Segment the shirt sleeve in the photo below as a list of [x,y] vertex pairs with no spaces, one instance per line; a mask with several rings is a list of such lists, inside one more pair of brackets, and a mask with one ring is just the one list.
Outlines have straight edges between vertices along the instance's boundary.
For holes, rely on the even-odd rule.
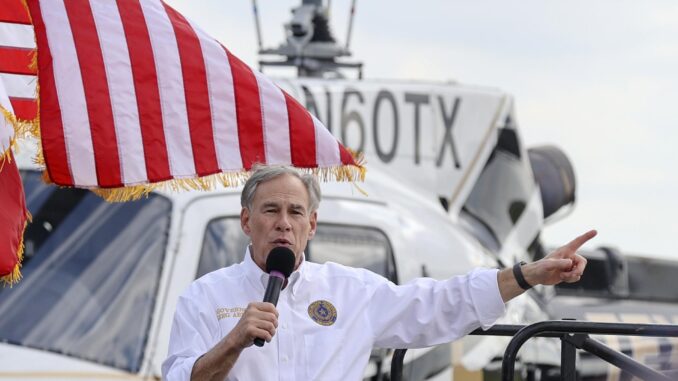
[[170,381],[175,380],[190,380],[193,367],[198,358],[211,349],[214,345],[213,333],[219,331],[218,322],[215,315],[201,309],[195,301],[195,298],[188,295],[182,295],[179,299],[172,326],[170,335],[168,356],[162,365],[162,379]]
[[382,282],[375,287],[373,295],[367,309],[369,315],[367,319],[370,323],[375,337],[375,346],[386,348],[411,348],[432,346],[457,340],[479,327],[486,329],[493,325],[496,320],[504,314],[505,306],[499,291],[496,269],[477,269],[464,276],[459,276],[443,281],[439,281],[429,278],[420,278],[399,286],[389,282]]

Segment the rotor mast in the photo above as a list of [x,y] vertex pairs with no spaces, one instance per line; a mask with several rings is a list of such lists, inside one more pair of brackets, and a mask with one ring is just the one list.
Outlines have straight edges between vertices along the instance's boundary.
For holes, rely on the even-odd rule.
[[331,77],[344,77],[338,69],[358,69],[358,78],[362,78],[362,62],[343,62],[338,59],[352,55],[348,49],[350,35],[354,14],[355,0],[352,2],[349,23],[349,30],[345,47],[338,44],[331,32],[329,24],[329,8],[323,0],[302,0],[301,5],[292,9],[292,20],[284,25],[286,36],[286,40],[279,47],[270,49],[262,48],[261,35],[259,29],[258,11],[256,9],[256,0],[253,1],[254,6],[260,56],[278,56],[278,59],[259,59],[260,71],[265,67],[275,66],[280,67],[296,67],[298,76],[326,78]]

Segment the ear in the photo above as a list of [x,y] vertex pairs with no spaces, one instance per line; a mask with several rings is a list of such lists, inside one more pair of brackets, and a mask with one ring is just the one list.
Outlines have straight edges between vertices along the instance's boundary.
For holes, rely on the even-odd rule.
[[317,211],[315,211],[311,214],[310,219],[310,224],[311,228],[308,237],[309,240],[313,238],[315,234],[317,227]]
[[241,228],[246,235],[250,236],[251,232],[250,225],[249,227],[250,214],[249,210],[247,208],[243,207],[240,214]]

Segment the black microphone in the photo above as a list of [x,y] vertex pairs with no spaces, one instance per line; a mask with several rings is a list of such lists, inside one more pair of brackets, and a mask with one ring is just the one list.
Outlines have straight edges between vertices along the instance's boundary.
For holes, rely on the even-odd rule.
[[[271,302],[274,306],[277,305],[280,292],[284,282],[291,274],[294,268],[296,258],[292,250],[286,247],[279,246],[271,250],[267,258],[266,265],[266,272],[269,273],[269,279],[263,300],[263,302]],[[264,345],[265,340],[260,338],[256,338],[253,343],[260,348]]]

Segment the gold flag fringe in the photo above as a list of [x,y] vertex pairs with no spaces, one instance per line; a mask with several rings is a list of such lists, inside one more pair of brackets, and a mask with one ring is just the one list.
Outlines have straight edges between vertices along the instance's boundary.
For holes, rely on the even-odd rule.
[[4,287],[8,286],[11,287],[19,281],[22,277],[20,270],[22,265],[23,258],[24,252],[24,235],[27,224],[32,221],[32,217],[30,213],[26,210],[26,221],[22,230],[21,236],[16,256],[17,258],[17,263],[12,271],[8,274],[4,276],[0,277],[0,282],[2,282]]
[[4,168],[5,163],[6,161],[10,161],[11,163],[11,157],[10,153],[12,145],[14,145],[13,138],[11,142],[10,140],[10,147],[6,148],[8,149],[3,152],[0,152],[0,174]]
[[91,191],[98,195],[108,202],[122,202],[136,200],[148,196],[153,190],[167,190],[177,192],[181,191],[198,190],[206,191],[215,189],[218,183],[226,187],[233,187],[244,183],[247,178],[246,174],[242,172],[235,172],[233,173],[218,173],[198,178],[180,178],[149,184],[137,185],[115,188],[92,188]]
[[20,1],[24,7],[26,11],[31,22],[31,25],[33,25],[32,15],[31,15],[29,7],[27,3],[27,0],[20,0]]
[[[197,190],[202,191],[215,190],[218,184],[224,187],[235,187],[244,184],[249,177],[249,172],[245,171],[238,172],[227,172],[214,174],[197,178],[182,178],[169,180],[151,184],[135,185],[116,188],[94,188],[90,190],[109,202],[121,202],[137,200],[144,197],[156,190],[183,191]],[[358,181],[364,181],[366,170],[363,163],[362,155],[355,157],[357,165],[346,165],[324,168],[297,168],[313,175],[320,181],[328,182],[333,179],[337,181],[349,181],[354,183]],[[43,175],[43,180],[50,182],[46,170]],[[359,191],[364,194],[366,193],[356,185]]]
[[[250,174],[245,170],[236,172],[223,172],[197,178],[179,178],[150,184],[132,185],[116,188],[91,188],[90,190],[109,202],[122,202],[136,200],[147,196],[155,190],[185,191],[194,190],[208,191],[215,189],[218,183],[226,187],[233,187],[244,184]],[[366,172],[364,156],[362,153],[358,154],[349,150],[354,159],[355,165],[345,165],[323,168],[297,168],[312,174],[321,181],[327,182],[332,180],[352,182],[360,192],[366,195],[367,194],[354,183],[358,181],[364,181]],[[40,141],[40,125],[39,116],[34,121],[18,121],[21,127],[19,130],[22,136],[33,136]],[[41,144],[38,144],[38,150],[34,159],[35,164],[46,168]],[[49,177],[47,169],[43,173],[43,181],[49,184],[53,183]]]
[[28,121],[19,119],[11,112],[2,106],[0,104],[0,111],[8,122],[13,126],[15,133],[14,140],[30,136],[34,136],[39,135],[39,127],[38,118]]
[[[11,112],[2,106],[0,104],[0,114],[7,120],[14,130],[14,135],[10,140],[9,148],[4,152],[0,152],[0,170],[2,169],[5,161],[9,159],[9,151],[13,149],[16,152],[18,152],[17,140],[31,136],[39,139],[39,117],[37,117],[33,120],[23,120],[18,118]],[[42,157],[42,150],[41,145],[38,144],[38,150],[37,155],[34,161],[44,167],[44,160]]]
[[[37,73],[38,66],[37,55],[37,48],[30,53],[31,57],[31,61],[28,67],[31,70]],[[36,45],[37,47],[37,43],[36,41]]]
[[6,160],[9,160],[9,153],[11,149],[17,150],[17,146],[16,143],[19,138],[23,138],[32,135],[35,128],[34,123],[37,121],[27,121],[19,119],[11,112],[1,105],[0,106],[0,113],[4,118],[12,127],[14,131],[14,136],[10,140],[9,146],[4,152],[0,152],[0,172],[2,169]]

